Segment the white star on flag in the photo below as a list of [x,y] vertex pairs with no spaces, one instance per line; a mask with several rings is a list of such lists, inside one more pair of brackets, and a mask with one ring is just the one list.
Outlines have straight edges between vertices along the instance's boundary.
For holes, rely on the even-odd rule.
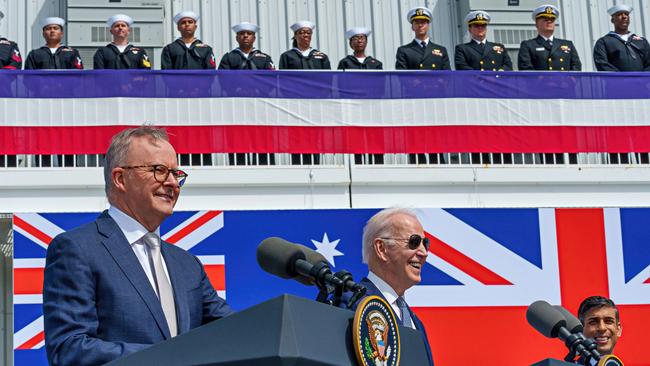
[[341,256],[345,254],[341,252],[336,249],[340,239],[335,240],[330,243],[327,233],[325,233],[321,242],[311,239],[312,243],[317,247],[316,251],[325,257],[331,265],[335,267],[335,263],[334,258],[336,256]]

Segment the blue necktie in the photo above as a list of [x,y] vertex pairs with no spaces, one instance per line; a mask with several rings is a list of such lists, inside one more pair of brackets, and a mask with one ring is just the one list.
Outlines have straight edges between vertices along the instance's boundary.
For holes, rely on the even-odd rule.
[[402,325],[406,327],[413,328],[414,328],[408,307],[403,297],[402,298],[401,296],[397,298],[396,302],[400,311],[401,326]]

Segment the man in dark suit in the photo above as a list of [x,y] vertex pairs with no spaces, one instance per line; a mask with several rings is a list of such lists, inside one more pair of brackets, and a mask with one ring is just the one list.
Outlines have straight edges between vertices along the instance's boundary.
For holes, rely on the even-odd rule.
[[486,41],[487,27],[491,18],[488,12],[479,10],[468,13],[465,18],[471,38],[469,43],[457,45],[455,49],[455,64],[456,70],[478,70],[482,71],[486,70],[497,71],[512,70],[512,62],[504,45]]
[[611,17],[611,21],[614,25],[614,30],[599,39],[594,46],[594,61],[598,71],[650,71],[650,45],[646,39],[635,34],[629,31],[630,13],[633,10],[631,6],[623,4],[612,6],[608,11]]
[[577,51],[572,41],[561,39],[554,37],[555,23],[560,14],[559,10],[554,5],[542,5],[534,10],[532,14],[539,35],[535,39],[526,40],[521,43],[518,58],[518,70],[561,71],[580,71],[582,67]]
[[178,70],[199,69],[216,69],[216,63],[212,48],[194,36],[198,27],[199,16],[191,11],[183,11],[176,14],[173,19],[181,36],[173,42],[165,46],[161,54],[161,69],[174,69]]
[[427,8],[423,7],[417,7],[408,11],[407,18],[411,24],[415,37],[411,43],[399,47],[396,56],[396,64],[395,68],[398,70],[451,70],[448,54],[445,47],[434,43],[430,41],[428,33],[432,15],[431,11]]
[[159,226],[172,212],[187,174],[178,169],[176,154],[164,130],[149,126],[125,130],[114,136],[106,155],[104,171],[105,188],[110,207],[93,222],[58,235],[47,248],[43,296],[45,342],[49,365],[100,365],[130,354],[209,322],[230,314],[232,310],[217,294],[208,279],[202,265],[197,258],[184,250],[161,240],[159,236]]
[[[369,219],[364,229],[362,251],[364,263],[368,263],[369,275],[359,282],[367,288],[366,296],[376,295],[383,298],[390,304],[398,318],[401,325],[418,330],[422,334],[429,360],[429,365],[434,365],[427,335],[423,324],[407,304],[404,298],[405,291],[421,281],[420,274],[428,253],[429,241],[424,235],[424,230],[416,215],[409,210],[401,208],[389,208],[381,211]],[[357,302],[351,307],[356,310]]]

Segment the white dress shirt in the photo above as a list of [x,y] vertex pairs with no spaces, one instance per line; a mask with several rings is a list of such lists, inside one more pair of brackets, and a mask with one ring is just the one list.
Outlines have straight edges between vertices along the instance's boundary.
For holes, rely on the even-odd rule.
[[[141,265],[154,291],[157,295],[157,289],[150,261],[150,252],[142,237],[149,232],[147,229],[137,221],[114,206],[111,205],[108,210],[108,214],[111,216],[123,233]],[[169,281],[169,276],[164,256],[161,256],[167,280]],[[159,236],[159,227],[155,231]]]
[[426,39],[422,40],[415,38],[414,39],[415,42],[419,45],[421,46],[423,41],[424,43],[425,41],[425,45],[428,45],[430,39],[428,36]]
[[[398,296],[395,290],[386,282],[371,271],[367,274],[367,277],[379,290],[387,301],[391,306],[395,314],[401,319],[401,314],[397,301]],[[410,323],[414,326],[413,322]]]

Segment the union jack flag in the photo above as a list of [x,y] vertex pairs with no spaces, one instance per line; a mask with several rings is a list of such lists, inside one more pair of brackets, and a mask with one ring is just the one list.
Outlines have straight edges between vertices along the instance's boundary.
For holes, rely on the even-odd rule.
[[[611,297],[619,306],[624,331],[615,352],[629,366],[649,365],[650,359],[637,344],[643,339],[650,314],[650,227],[650,209],[573,209],[532,208],[528,209],[421,209],[416,211],[432,244],[420,285],[409,290],[406,297],[427,328],[436,365],[527,365],[548,357],[562,358],[566,350],[560,341],[545,339],[525,322],[526,306],[539,299],[562,305],[574,313],[583,298],[596,294]],[[258,243],[269,236],[277,236],[313,247],[333,264],[334,270],[348,269],[358,280],[367,274],[367,267],[361,263],[361,237],[364,224],[377,210],[352,210],[213,211],[177,212],[163,223],[161,230],[164,239],[190,251],[202,260],[213,284],[228,301],[235,309],[242,310],[283,293],[290,293],[309,298],[316,297],[316,289],[268,275],[256,266],[255,251]],[[16,365],[45,365],[42,317],[42,280],[45,251],[48,243],[56,234],[95,219],[97,214],[76,214],[18,214],[14,216],[15,242],[14,277],[15,325],[14,345]]]

